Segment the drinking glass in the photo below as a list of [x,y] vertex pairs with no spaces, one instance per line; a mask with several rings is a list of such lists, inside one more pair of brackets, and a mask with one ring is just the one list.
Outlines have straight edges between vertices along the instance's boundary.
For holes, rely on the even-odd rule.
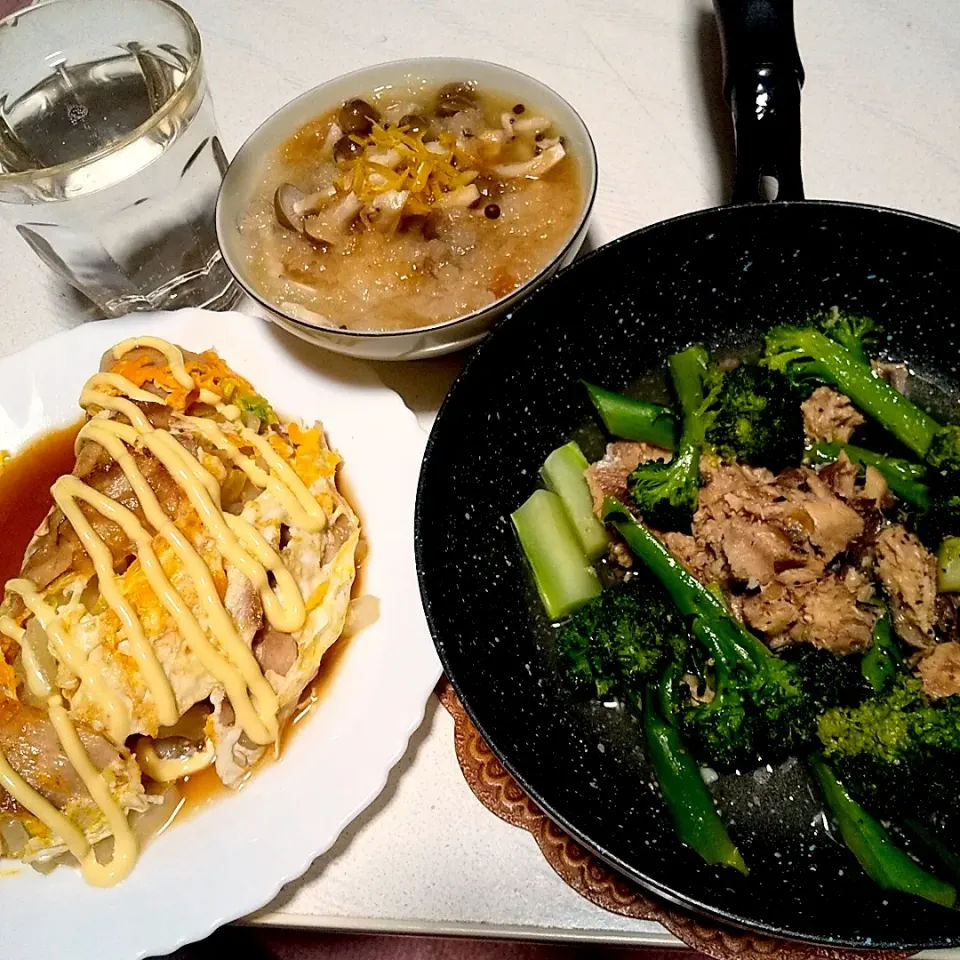
[[227,309],[240,293],[220,256],[214,226],[215,200],[227,162],[217,134],[213,106],[203,72],[200,35],[188,14],[170,0],[50,0],[0,20],[0,209],[42,260],[112,317],[132,311],[192,306]]

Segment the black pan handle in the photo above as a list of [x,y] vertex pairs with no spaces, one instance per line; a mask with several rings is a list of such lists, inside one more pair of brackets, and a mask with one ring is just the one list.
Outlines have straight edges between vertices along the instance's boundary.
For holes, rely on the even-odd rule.
[[802,200],[804,196],[800,160],[800,95],[804,74],[795,36],[792,0],[713,0],[721,37],[724,61],[724,95],[732,110],[736,135],[737,167],[732,200],[733,204],[779,200]]

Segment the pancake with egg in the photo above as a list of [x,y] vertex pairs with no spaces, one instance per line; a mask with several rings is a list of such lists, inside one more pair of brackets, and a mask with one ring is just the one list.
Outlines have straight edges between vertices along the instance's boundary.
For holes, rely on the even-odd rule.
[[[212,350],[196,355],[151,337],[113,347],[80,396],[87,419],[78,437],[75,470],[53,484],[54,505],[26,551],[20,578],[8,582],[0,615],[0,840],[5,855],[29,859],[74,853],[91,883],[114,883],[133,867],[137,846],[127,821],[158,802],[159,788],[211,765],[228,787],[241,783],[267,751],[279,749],[281,731],[319,667],[322,657],[343,631],[352,589],[360,530],[357,517],[335,485],[339,456],[328,447],[322,426],[287,422]],[[111,834],[114,838],[113,860],[100,865],[90,847]]]

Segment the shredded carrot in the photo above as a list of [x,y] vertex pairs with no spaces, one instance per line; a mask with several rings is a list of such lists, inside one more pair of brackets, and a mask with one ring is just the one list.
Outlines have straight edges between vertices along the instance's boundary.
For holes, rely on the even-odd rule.
[[199,358],[186,361],[185,368],[195,382],[195,389],[189,390],[182,386],[175,378],[168,364],[157,364],[149,354],[137,354],[121,359],[114,364],[112,371],[131,381],[135,386],[140,387],[149,381],[167,391],[167,404],[176,410],[183,410],[198,398],[200,389],[206,389],[228,401],[236,389],[241,388],[253,392],[252,385],[231,370],[214,351],[205,351]]
[[[408,210],[416,213],[425,212],[446,193],[471,184],[479,172],[471,167],[474,159],[461,149],[455,136],[448,132],[441,133],[435,142],[443,151],[428,150],[421,134],[413,134],[407,128],[397,127],[386,128],[375,123],[369,134],[363,137],[351,134],[351,139],[364,149],[361,156],[340,163],[341,174],[335,184],[345,193],[352,192],[365,203],[370,203],[377,195],[390,191],[409,191]],[[371,160],[370,155],[379,156],[391,150],[399,154],[400,160],[396,170]]]

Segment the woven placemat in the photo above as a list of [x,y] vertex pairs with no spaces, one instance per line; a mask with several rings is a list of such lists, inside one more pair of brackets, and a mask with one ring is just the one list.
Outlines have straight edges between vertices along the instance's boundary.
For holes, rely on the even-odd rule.
[[467,715],[447,679],[442,677],[436,691],[441,702],[454,719],[456,753],[467,784],[481,803],[500,818],[531,833],[548,863],[565,882],[583,897],[602,908],[627,917],[658,922],[689,947],[718,960],[768,960],[775,957],[785,960],[902,960],[909,954],[892,951],[855,951],[784,941],[735,930],[703,921],[655,899],[631,881],[617,873],[583,848],[545,816],[495,757]]

